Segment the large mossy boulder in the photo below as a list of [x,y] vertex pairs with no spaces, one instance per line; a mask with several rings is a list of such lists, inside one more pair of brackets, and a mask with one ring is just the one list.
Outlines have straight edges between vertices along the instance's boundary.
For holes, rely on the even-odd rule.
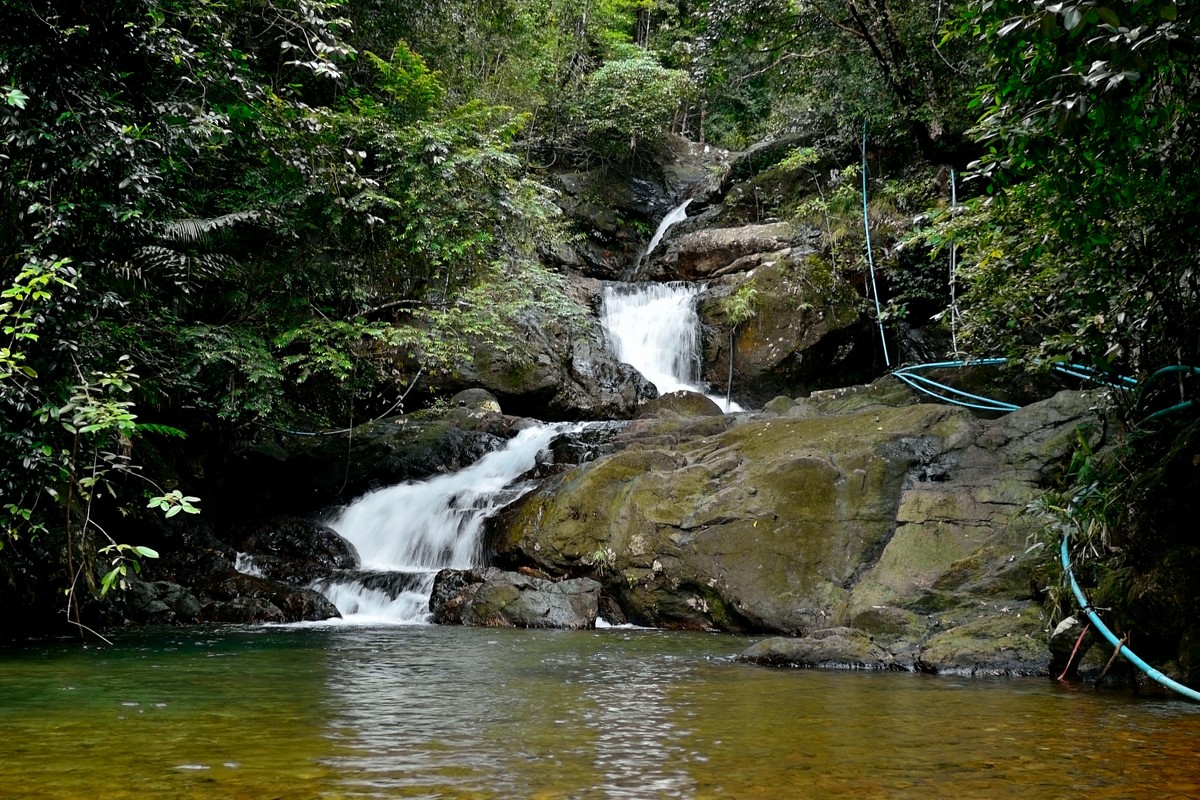
[[837,275],[827,260],[815,254],[799,255],[794,252],[764,260],[750,273],[732,275],[713,284],[702,296],[696,308],[706,331],[702,377],[714,385],[724,385],[728,379],[730,352],[724,300],[747,284],[754,289],[753,316],[736,328],[733,346],[733,395],[741,401],[756,407],[780,395],[794,397],[832,386],[843,386],[867,379],[875,372],[876,335],[862,312],[863,302],[849,282]]
[[554,575],[588,576],[599,580],[631,621],[660,626],[805,634],[841,626],[870,631],[900,666],[972,672],[1030,672],[1045,668],[1049,653],[1034,633],[1046,624],[1033,578],[1036,555],[1026,553],[1031,524],[1020,514],[1072,452],[1078,425],[1092,419],[1090,396],[1067,392],[996,420],[980,420],[964,409],[916,402],[887,378],[874,389],[837,393],[788,408],[786,416],[741,416],[732,425],[692,435],[655,429],[677,421],[649,419],[626,431],[627,449],[555,476],[502,517],[493,533],[499,559],[511,565],[532,564]]

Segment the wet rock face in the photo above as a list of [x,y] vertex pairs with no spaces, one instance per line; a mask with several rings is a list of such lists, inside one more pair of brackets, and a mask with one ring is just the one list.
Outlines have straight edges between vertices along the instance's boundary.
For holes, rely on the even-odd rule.
[[658,394],[653,386],[631,366],[618,361],[606,342],[603,330],[596,318],[581,322],[576,328],[559,320],[539,318],[524,321],[520,345],[507,350],[488,347],[478,348],[471,364],[462,366],[458,381],[484,387],[494,395],[508,412],[550,421],[565,421],[599,419],[628,419],[633,416],[640,402]]
[[115,596],[107,624],[192,624],[206,622],[248,623],[316,621],[341,616],[326,598],[306,586],[314,580],[344,566],[357,564],[357,556],[350,545],[325,526],[293,518],[278,518],[251,534],[244,544],[255,551],[259,575],[244,574],[236,569],[236,550],[201,527],[185,533],[165,550],[161,560],[144,560],[140,578],[130,581],[129,589]]
[[[919,403],[893,379],[869,387],[820,393],[787,406],[780,417],[764,414],[729,417],[733,424],[691,434],[678,420],[638,420],[623,432],[627,449],[557,475],[503,515],[494,534],[497,557],[507,565],[532,564],[552,575],[588,576],[599,580],[631,621],[659,626],[778,632],[801,636],[847,626],[866,634],[888,657],[858,658],[857,663],[971,673],[1043,673],[1049,660],[1033,572],[1037,556],[1025,553],[1031,524],[1020,513],[1071,454],[1077,425],[1091,420],[1092,398],[1068,392],[992,421],[979,420],[963,409]],[[836,655],[796,658],[796,663],[834,663]]]
[[308,514],[350,500],[370,490],[410,480],[423,480],[433,475],[464,468],[499,447],[516,433],[522,423],[517,418],[463,408],[452,411],[453,418],[431,419],[415,415],[385,419],[365,424],[339,435],[314,437],[280,437],[278,447],[263,447],[248,454],[235,479],[230,481],[227,496],[232,512],[242,508],[241,518],[261,519],[263,509],[287,509],[294,513]]
[[599,605],[601,585],[587,577],[556,582],[531,575],[490,568],[483,570],[442,570],[436,577],[430,603],[433,622],[440,624],[456,624],[473,626],[580,629],[594,627]]
[[635,262],[661,220],[686,198],[691,198],[696,209],[713,200],[720,190],[719,181],[712,176],[722,172],[730,154],[725,151],[672,138],[657,158],[658,164],[649,166],[640,177],[614,167],[602,167],[585,171],[556,173],[551,182],[559,192],[557,203],[581,237],[564,247],[554,256],[561,265],[573,271],[604,280],[620,279]]
[[361,561],[353,545],[328,526],[296,517],[285,516],[275,518],[263,524],[243,542],[240,549],[252,559],[254,566],[264,577],[292,585],[307,585],[326,577],[336,570],[356,568]]

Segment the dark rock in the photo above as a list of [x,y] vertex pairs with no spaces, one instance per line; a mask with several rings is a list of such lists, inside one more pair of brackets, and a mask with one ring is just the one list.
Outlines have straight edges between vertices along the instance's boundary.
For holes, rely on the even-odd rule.
[[197,622],[201,615],[201,605],[192,592],[181,585],[168,581],[147,582],[135,579],[129,582],[128,589],[114,598],[114,603],[118,606],[126,621],[141,624],[188,624]]
[[739,268],[729,269],[735,263],[756,255],[780,253],[803,257],[817,252],[815,245],[818,235],[810,229],[796,227],[788,223],[779,222],[760,225],[750,225],[734,228],[717,228],[703,229],[671,238],[661,250],[657,249],[640,267],[638,273],[640,278],[650,280],[700,280],[725,274],[731,271],[746,271],[760,265],[764,259],[742,261]]
[[753,645],[738,656],[738,660],[767,666],[861,670],[904,670],[910,668],[896,661],[892,654],[875,643],[871,636],[860,630],[842,627],[815,631],[802,638],[772,638]]
[[682,390],[664,394],[657,399],[645,401],[637,413],[637,419],[656,418],[690,418],[708,416],[721,416],[724,412],[714,400],[697,392]]
[[472,410],[490,412],[501,414],[501,407],[497,398],[485,389],[477,388],[471,388],[459,392],[452,397],[450,401],[451,406],[467,408]]
[[[419,413],[358,425],[349,435],[314,437],[284,441],[288,448],[282,459],[257,451],[248,455],[241,469],[241,478],[230,483],[232,506],[244,509],[243,518],[260,517],[263,508],[284,509],[303,514],[313,513],[375,489],[407,481],[423,480],[437,474],[460,470],[502,446],[505,439],[516,433],[516,419],[475,411],[462,425],[450,420],[423,418]],[[487,431],[503,431],[503,435]]]
[[254,566],[267,578],[294,585],[307,585],[336,571],[358,567],[359,558],[354,546],[329,526],[296,517],[282,516],[263,524],[243,542],[241,549],[253,559]]
[[230,600],[212,602],[204,608],[203,617],[205,622],[235,623],[240,624],[283,623],[288,621],[282,610],[265,598],[238,596]]
[[1056,626],[1049,639],[1049,648],[1051,655],[1049,666],[1050,673],[1056,677],[1064,673],[1068,679],[1078,676],[1079,668],[1095,641],[1095,637],[1085,634],[1091,627],[1074,616],[1067,616]]
[[[634,368],[617,360],[608,345],[598,320],[579,321],[574,329],[571,323],[552,319],[529,319],[522,322],[522,345],[510,349],[482,346],[477,350],[472,363],[461,367],[457,381],[485,387],[513,412],[549,421],[596,419],[627,419],[633,416],[640,402],[658,394],[653,386]],[[453,389],[455,380],[446,383]]]
[[523,574],[490,568],[482,571],[464,570],[442,570],[436,577],[430,603],[434,623],[497,627],[552,628],[578,629],[594,627],[599,606],[600,583],[584,578],[555,582]]
[[318,621],[341,616],[335,606],[322,595],[313,590],[293,587],[268,579],[236,572],[204,587],[197,593],[202,604],[201,621],[256,623]]

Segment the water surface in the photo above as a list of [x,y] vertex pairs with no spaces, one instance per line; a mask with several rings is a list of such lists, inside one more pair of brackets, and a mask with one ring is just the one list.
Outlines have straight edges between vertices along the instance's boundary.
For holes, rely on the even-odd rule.
[[230,798],[688,798],[877,797],[1039,798],[1200,797],[1200,772],[1194,751],[1200,728],[1200,709],[1184,702],[1066,690],[1044,680],[944,678],[918,675],[769,670],[731,662],[749,640],[727,636],[614,629],[578,632],[438,628],[329,626],[308,628],[192,629],[123,636],[113,648],[66,643],[0,650],[0,796],[19,798],[131,797]]

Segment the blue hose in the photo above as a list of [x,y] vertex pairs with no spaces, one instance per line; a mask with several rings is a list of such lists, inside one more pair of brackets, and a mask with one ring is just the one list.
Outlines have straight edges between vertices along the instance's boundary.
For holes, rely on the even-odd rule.
[[1152,680],[1192,700],[1200,701],[1200,693],[1173,680],[1145,662],[1122,643],[1100,619],[1075,579],[1071,567],[1068,550],[1068,540],[1064,535],[1061,545],[1061,560],[1072,590],[1078,602],[1092,624],[1123,656]]

